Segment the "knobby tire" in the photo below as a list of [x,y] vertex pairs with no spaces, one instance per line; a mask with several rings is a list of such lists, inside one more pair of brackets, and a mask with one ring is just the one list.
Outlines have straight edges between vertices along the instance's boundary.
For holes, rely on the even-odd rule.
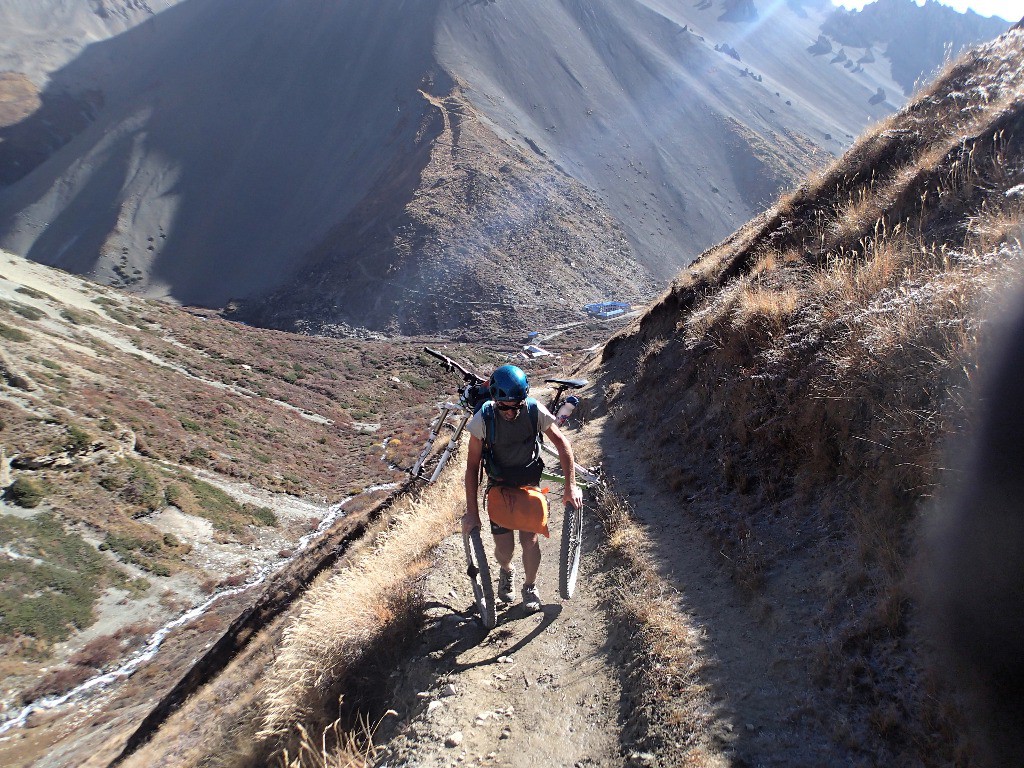
[[493,629],[497,622],[496,607],[493,583],[486,554],[478,526],[465,535],[464,542],[466,548],[467,566],[467,572],[471,581],[476,604],[483,626],[488,629]]
[[577,509],[571,505],[566,505],[563,517],[562,535],[560,551],[559,572],[559,591],[562,599],[570,599],[573,595],[577,582],[582,546],[582,537],[583,517],[582,508]]

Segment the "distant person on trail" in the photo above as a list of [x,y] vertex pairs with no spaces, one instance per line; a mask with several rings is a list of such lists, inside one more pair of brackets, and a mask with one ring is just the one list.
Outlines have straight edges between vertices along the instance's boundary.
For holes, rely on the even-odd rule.
[[495,544],[495,557],[500,567],[497,597],[504,603],[512,603],[514,592],[514,530],[519,532],[524,572],[522,594],[524,607],[531,612],[540,611],[542,604],[536,583],[541,557],[538,534],[547,535],[547,505],[538,489],[543,463],[540,454],[541,435],[546,436],[557,451],[565,480],[564,503],[579,509],[582,505],[582,494],[575,482],[574,457],[571,445],[555,424],[555,417],[542,405],[528,396],[529,384],[525,373],[515,365],[504,365],[495,370],[488,383],[489,399],[466,424],[470,437],[465,482],[467,510],[462,520],[463,533],[481,525],[478,497],[480,480],[485,471],[488,477],[487,496],[488,515]]

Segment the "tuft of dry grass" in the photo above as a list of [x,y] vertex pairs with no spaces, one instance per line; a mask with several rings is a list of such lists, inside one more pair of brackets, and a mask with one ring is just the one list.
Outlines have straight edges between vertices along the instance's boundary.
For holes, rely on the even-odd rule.
[[282,750],[281,761],[282,768],[366,768],[373,764],[377,751],[374,746],[373,739],[375,730],[365,718],[361,718],[358,730],[354,731],[343,727],[340,720],[336,720],[320,731],[320,738],[316,739],[302,724],[296,724],[297,739],[294,756],[287,749]]
[[793,287],[775,290],[758,286],[744,286],[739,293],[733,315],[733,323],[736,327],[758,322],[776,330],[781,330],[799,305],[799,291]]
[[354,669],[377,638],[403,614],[415,609],[418,600],[414,584],[427,565],[429,554],[453,528],[462,504],[460,483],[451,481],[450,471],[445,482],[430,487],[419,500],[408,500],[394,511],[391,524],[376,538],[371,550],[347,567],[317,582],[303,599],[294,622],[286,631],[282,648],[266,679],[265,712],[261,737],[279,739],[311,716],[319,714],[339,681]]

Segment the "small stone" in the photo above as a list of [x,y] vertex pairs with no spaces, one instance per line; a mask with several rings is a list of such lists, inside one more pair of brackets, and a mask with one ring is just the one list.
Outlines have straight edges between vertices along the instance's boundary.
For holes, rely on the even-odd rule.
[[457,690],[454,684],[449,683],[441,689],[441,696],[445,697],[449,697],[457,695]]
[[427,711],[428,714],[432,712],[439,707],[443,706],[443,702],[436,700],[428,702]]
[[511,732],[510,728],[506,727],[501,732],[498,739],[504,740],[508,740],[511,736]]
[[630,753],[629,757],[631,762],[645,764],[652,764],[655,762],[656,758],[653,753],[635,751]]
[[752,724],[748,723],[746,724],[745,725],[745,730],[752,733],[756,730],[755,726]]
[[445,741],[445,746],[449,748],[454,748],[460,746],[463,740],[463,735],[461,731],[456,731],[447,737]]
[[426,699],[426,698],[430,698],[430,693],[427,691],[420,691],[415,695],[419,698]]

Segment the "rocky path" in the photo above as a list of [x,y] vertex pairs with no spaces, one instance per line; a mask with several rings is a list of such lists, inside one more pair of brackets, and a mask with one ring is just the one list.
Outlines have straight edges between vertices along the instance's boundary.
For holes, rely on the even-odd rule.
[[620,692],[618,671],[606,645],[607,623],[592,581],[597,568],[598,529],[592,521],[588,527],[586,552],[577,597],[563,602],[557,596],[557,536],[542,541],[543,559],[539,584],[544,605],[542,613],[527,614],[518,601],[499,611],[498,625],[488,633],[473,618],[470,585],[465,573],[461,537],[450,536],[438,551],[438,563],[426,582],[429,623],[418,649],[394,675],[399,678],[396,710],[401,714],[385,729],[396,732],[377,761],[377,765],[419,767],[460,765],[529,768],[536,766],[621,766],[618,723]]
[[690,504],[682,504],[683,494],[668,493],[650,465],[640,457],[641,446],[612,440],[604,444],[603,464],[619,494],[629,500],[634,519],[644,528],[649,556],[657,566],[668,591],[675,594],[680,628],[701,638],[694,667],[699,673],[681,696],[692,700],[690,711],[700,715],[662,735],[667,742],[686,739],[701,746],[702,766],[740,765],[806,767],[836,764],[837,752],[818,698],[820,686],[813,679],[816,628],[814,605],[803,597],[804,586],[822,574],[795,557],[775,574],[756,596],[740,591],[721,566],[722,554],[712,547],[695,522],[695,516],[712,514],[699,506],[724,503],[694,489]]

